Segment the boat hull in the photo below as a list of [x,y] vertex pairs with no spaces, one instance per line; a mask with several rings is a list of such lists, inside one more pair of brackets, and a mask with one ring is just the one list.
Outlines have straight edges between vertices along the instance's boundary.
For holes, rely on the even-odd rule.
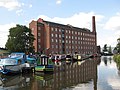
[[39,65],[35,67],[35,72],[53,72],[54,68],[53,70],[53,65],[45,65],[47,66],[43,65]]
[[2,66],[4,67],[0,70],[1,74],[8,75],[12,74],[10,75],[21,73],[21,66],[19,65],[10,65],[6,66]]

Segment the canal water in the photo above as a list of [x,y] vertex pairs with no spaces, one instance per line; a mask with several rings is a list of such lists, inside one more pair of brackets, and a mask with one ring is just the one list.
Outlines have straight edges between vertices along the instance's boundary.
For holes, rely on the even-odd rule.
[[118,69],[117,68],[116,64],[113,60],[113,58],[109,56],[105,57],[97,58],[85,60],[86,61],[76,62],[71,63],[63,62],[59,63],[54,66],[54,73],[48,73],[46,74],[42,73],[38,73],[26,75],[5,76],[1,75],[0,78],[0,90],[120,90],[120,73]]

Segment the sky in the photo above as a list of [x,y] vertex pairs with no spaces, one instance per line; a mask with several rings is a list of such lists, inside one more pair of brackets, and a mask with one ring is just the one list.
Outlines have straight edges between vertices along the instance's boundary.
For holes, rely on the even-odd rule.
[[97,41],[97,45],[100,45],[102,48],[106,43],[108,47],[109,46],[115,47],[117,43],[117,39],[120,38],[120,0],[0,0],[0,47],[5,47],[5,45],[7,41],[9,33],[9,29],[16,26],[16,24],[25,25],[28,27],[29,27],[29,23],[33,20],[37,20],[40,18],[41,18],[48,21],[64,24],[66,25],[69,24],[73,26],[83,28],[87,28],[91,30],[92,32],[92,16],[95,16],[96,21]]

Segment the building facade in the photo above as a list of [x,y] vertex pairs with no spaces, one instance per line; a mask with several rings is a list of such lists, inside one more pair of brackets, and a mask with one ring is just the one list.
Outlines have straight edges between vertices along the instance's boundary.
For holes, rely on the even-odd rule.
[[89,31],[91,30],[85,28],[81,28],[75,27],[71,25],[65,25],[48,21],[46,21],[40,18],[36,21],[32,21],[29,25],[29,27],[32,31],[33,34],[35,38],[34,44],[35,50],[35,52],[43,53],[48,54],[52,54],[56,53],[61,54],[65,54],[77,52],[81,54],[92,54],[97,52],[97,37],[95,21],[95,16],[93,16],[92,19],[92,31]]

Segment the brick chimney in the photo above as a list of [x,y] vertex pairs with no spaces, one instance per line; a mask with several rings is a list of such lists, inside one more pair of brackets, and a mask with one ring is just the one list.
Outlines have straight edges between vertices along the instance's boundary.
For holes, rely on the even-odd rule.
[[92,16],[92,32],[96,32],[96,25],[95,20],[95,16]]
[[43,21],[42,17],[41,19],[40,17],[37,21],[42,23]]

